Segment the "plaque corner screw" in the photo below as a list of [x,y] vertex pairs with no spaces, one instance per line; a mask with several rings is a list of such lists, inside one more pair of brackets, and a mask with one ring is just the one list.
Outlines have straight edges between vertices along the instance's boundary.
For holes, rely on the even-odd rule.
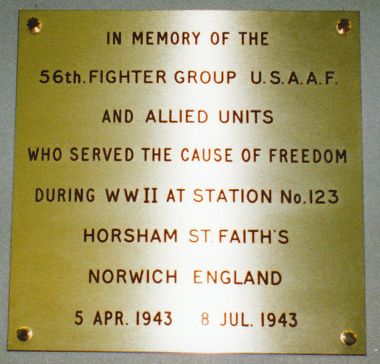
[[345,18],[339,20],[336,26],[336,31],[337,29],[338,34],[343,35],[345,34],[351,29],[352,25],[350,20]]
[[355,332],[347,330],[347,331],[342,332],[341,336],[340,334],[340,339],[342,343],[348,346],[351,346],[355,344],[357,340],[357,336]]
[[35,17],[32,17],[28,19],[27,26],[29,30],[33,33],[38,33],[41,31],[42,25],[42,24],[39,19]]
[[33,334],[32,331],[29,327],[20,327],[17,331],[17,337],[19,340],[24,342],[30,340]]

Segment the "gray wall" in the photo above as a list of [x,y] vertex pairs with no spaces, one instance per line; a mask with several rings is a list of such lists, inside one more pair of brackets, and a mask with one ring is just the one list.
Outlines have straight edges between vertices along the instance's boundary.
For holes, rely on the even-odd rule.
[[[380,44],[380,0],[356,0],[351,1],[335,0],[324,1],[291,0],[273,1],[269,0],[233,1],[190,1],[159,0],[155,1],[121,0],[96,1],[60,0],[47,1],[41,0],[30,1],[24,0],[0,0],[0,110],[0,167],[0,295],[0,363],[182,363],[204,362],[209,363],[261,363],[380,363],[380,334],[380,291],[378,283],[380,279],[380,266],[379,243],[380,230],[378,221],[380,201],[379,181],[380,177],[380,112],[379,108]],[[283,355],[199,355],[165,354],[111,353],[84,353],[6,352],[10,257],[13,164],[17,53],[17,26],[19,9],[185,9],[235,9],[258,10],[360,10],[361,14],[363,129],[364,199],[365,211],[366,293],[367,319],[367,356],[361,357]]]

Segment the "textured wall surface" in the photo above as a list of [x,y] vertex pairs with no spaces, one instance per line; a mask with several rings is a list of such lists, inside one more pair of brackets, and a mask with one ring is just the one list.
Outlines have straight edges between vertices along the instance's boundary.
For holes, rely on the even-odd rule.
[[[0,52],[0,105],[1,109],[0,148],[0,286],[0,363],[164,363],[227,363],[231,362],[242,363],[380,363],[379,347],[380,307],[380,271],[379,238],[380,234],[379,213],[380,197],[378,182],[380,178],[379,145],[380,135],[379,88],[380,30],[376,22],[380,20],[380,4],[378,0],[357,1],[291,0],[276,1],[266,0],[236,1],[139,1],[135,0],[83,1],[72,0],[58,1],[0,0],[1,29]],[[113,10],[122,9],[216,9],[259,10],[359,10],[361,14],[361,38],[363,145],[365,239],[367,337],[367,355],[362,357],[284,355],[200,355],[166,354],[110,353],[58,353],[36,352],[6,352],[7,333],[11,232],[12,192],[16,93],[17,43],[18,9],[74,10],[107,9]],[[315,335],[324,335],[317,331]]]

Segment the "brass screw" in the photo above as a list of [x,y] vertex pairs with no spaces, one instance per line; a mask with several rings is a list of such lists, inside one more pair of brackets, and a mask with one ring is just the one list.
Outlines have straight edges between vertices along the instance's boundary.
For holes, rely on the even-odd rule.
[[27,25],[28,29],[33,33],[39,33],[42,27],[42,25],[38,18],[34,17],[33,17],[28,20]]
[[24,342],[30,340],[32,336],[32,330],[28,327],[22,327],[17,330],[17,337],[19,340]]
[[337,23],[336,28],[337,32],[341,35],[343,35],[347,33],[351,28],[352,26],[350,20],[346,19],[342,19]]
[[351,346],[355,344],[357,340],[357,336],[355,332],[351,331],[344,331],[340,336],[341,342],[344,344],[348,346]]

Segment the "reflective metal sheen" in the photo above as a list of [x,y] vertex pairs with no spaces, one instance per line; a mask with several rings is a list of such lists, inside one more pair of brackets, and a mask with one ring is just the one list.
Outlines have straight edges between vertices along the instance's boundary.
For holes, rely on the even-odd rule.
[[20,11],[12,241],[8,350],[224,353],[283,353],[365,355],[365,329],[359,12],[144,11]]

